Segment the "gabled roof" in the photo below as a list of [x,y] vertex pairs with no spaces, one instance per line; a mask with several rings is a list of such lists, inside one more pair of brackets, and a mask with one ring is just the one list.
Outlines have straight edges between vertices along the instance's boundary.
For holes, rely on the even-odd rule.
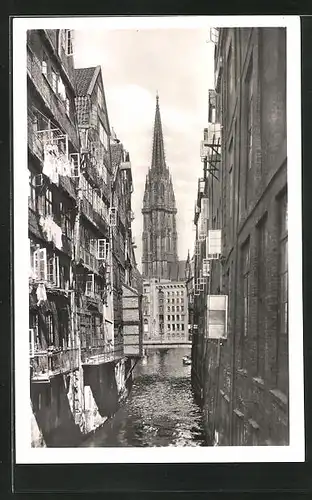
[[122,160],[122,157],[123,147],[121,143],[111,143],[110,147],[111,151],[112,168],[113,172],[113,176],[115,176],[115,174]]
[[88,94],[91,94],[94,85],[99,72],[101,68],[99,65],[95,67],[81,68],[75,68],[75,76],[76,94],[78,97],[85,96]]

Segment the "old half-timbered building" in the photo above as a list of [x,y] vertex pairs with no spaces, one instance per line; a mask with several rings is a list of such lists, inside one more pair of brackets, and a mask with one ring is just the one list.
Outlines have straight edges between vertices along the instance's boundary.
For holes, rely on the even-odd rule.
[[72,417],[79,414],[79,403],[77,399],[77,372],[79,365],[79,354],[73,315],[73,270],[72,265],[74,226],[76,214],[76,165],[79,152],[79,139],[75,113],[73,56],[72,49],[72,32],[68,30],[32,30],[27,33],[27,76],[28,110],[29,232],[30,267],[29,272],[29,330],[32,421],[32,445],[58,445],[62,439],[69,443],[76,438],[79,431],[78,420]]

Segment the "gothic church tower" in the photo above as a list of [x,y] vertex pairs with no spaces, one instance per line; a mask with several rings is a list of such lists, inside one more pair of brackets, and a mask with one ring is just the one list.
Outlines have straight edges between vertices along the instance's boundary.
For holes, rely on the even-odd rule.
[[156,97],[156,106],[153,141],[152,161],[146,177],[145,189],[142,212],[143,216],[143,229],[142,240],[143,244],[142,261],[142,270],[144,279],[156,278],[165,279],[176,279],[178,264],[177,249],[176,208],[175,199],[171,176],[165,160],[164,144],[160,112],[158,94]]

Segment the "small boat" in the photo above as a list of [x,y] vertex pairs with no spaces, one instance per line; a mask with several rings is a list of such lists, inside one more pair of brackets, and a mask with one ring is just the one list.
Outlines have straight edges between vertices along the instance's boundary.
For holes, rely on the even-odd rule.
[[182,360],[184,366],[185,365],[191,365],[192,361],[191,360],[191,356],[187,355],[185,356],[184,356]]

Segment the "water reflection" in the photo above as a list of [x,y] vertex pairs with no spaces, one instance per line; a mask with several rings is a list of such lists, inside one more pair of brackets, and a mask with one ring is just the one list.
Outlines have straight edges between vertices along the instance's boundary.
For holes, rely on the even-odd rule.
[[131,393],[127,401],[118,411],[114,418],[85,442],[82,446],[93,447],[107,446],[116,447],[193,446],[205,446],[202,425],[202,417],[200,409],[193,399],[190,377],[191,367],[182,365],[182,356],[191,353],[189,349],[180,348],[163,351],[149,351],[147,360],[139,362],[134,371],[134,380]]

